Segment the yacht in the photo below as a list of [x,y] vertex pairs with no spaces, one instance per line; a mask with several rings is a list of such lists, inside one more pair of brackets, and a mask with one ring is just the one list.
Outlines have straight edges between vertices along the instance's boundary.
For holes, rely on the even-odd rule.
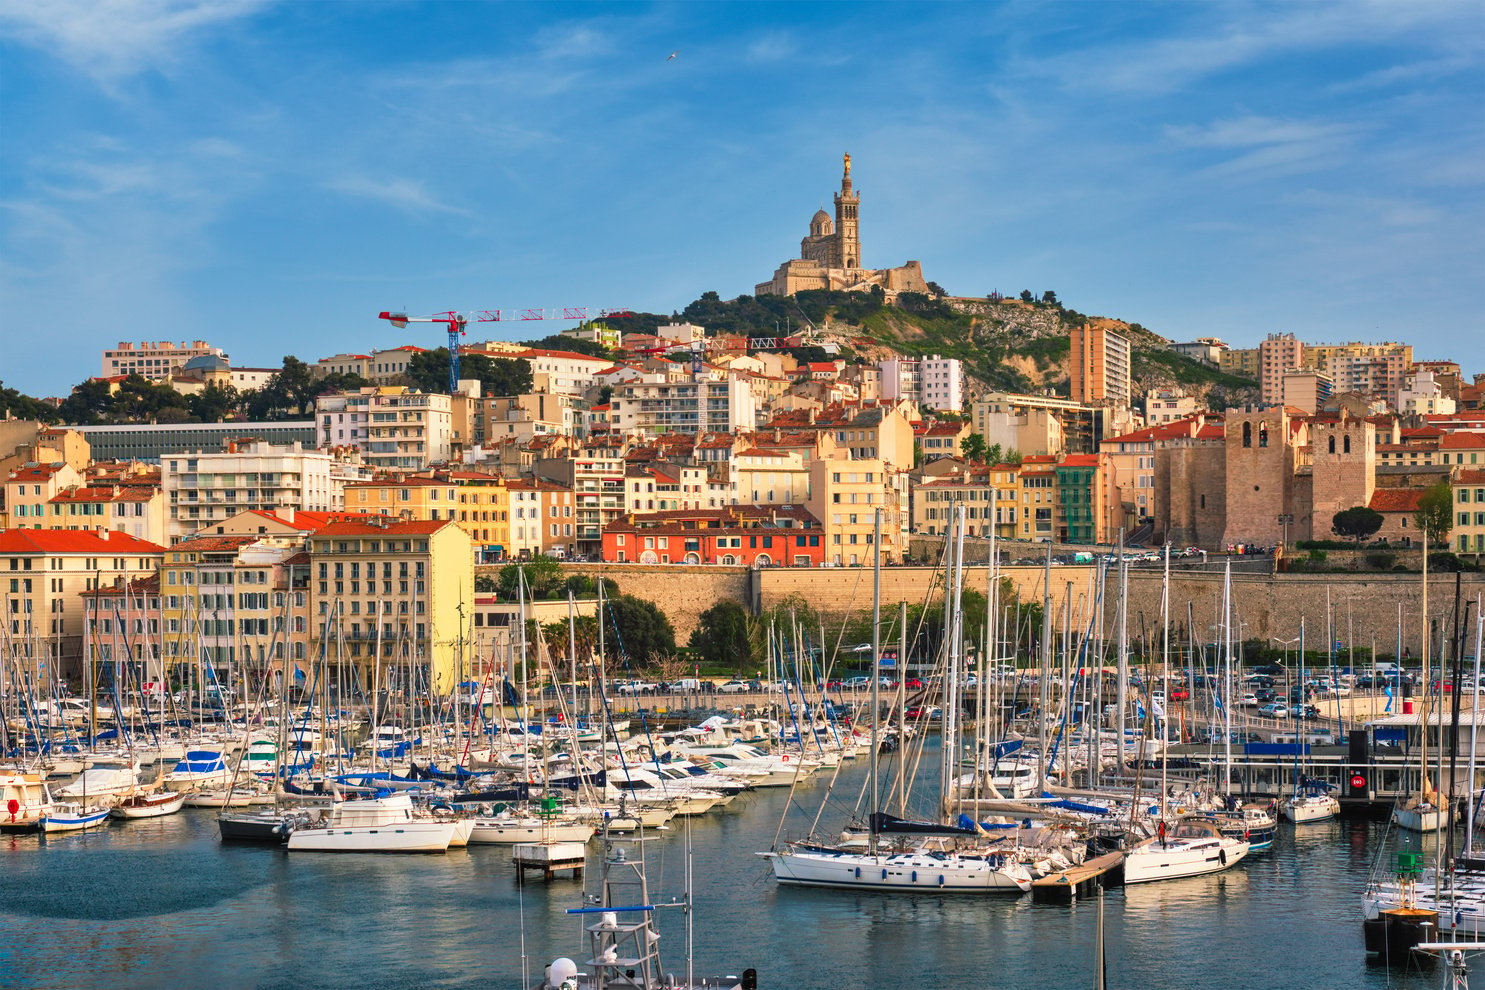
[[229,785],[234,774],[219,750],[191,750],[162,777],[162,784],[176,790],[195,789]]
[[45,818],[55,807],[47,785],[40,775],[16,772],[0,773],[0,831],[9,832],[35,831],[40,828]]
[[96,760],[75,779],[54,792],[56,797],[70,800],[114,795],[128,792],[138,787],[141,764],[136,760],[124,758]]
[[784,849],[757,854],[768,859],[779,884],[897,892],[950,893],[1002,893],[1018,895],[1030,890],[1033,877],[1023,865],[1005,854],[976,851],[961,851],[940,839],[928,839],[912,850],[903,852],[865,852],[803,843],[787,845]]
[[294,851],[347,852],[446,852],[453,840],[456,822],[414,818],[411,798],[405,792],[385,797],[334,802],[328,817],[295,827],[288,837],[288,850]]
[[1138,843],[1127,852],[1124,867],[1126,885],[1131,884],[1204,875],[1227,869],[1244,859],[1250,850],[1250,843],[1244,839],[1223,835],[1214,823],[1186,819],[1165,827],[1162,833]]

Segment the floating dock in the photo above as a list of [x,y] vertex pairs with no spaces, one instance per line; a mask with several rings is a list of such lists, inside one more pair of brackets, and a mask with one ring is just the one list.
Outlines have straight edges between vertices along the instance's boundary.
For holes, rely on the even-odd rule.
[[570,870],[574,879],[582,876],[586,858],[586,844],[579,842],[554,842],[550,843],[521,843],[513,846],[512,860],[516,867],[518,880],[524,882],[526,870],[540,870],[545,880],[552,880],[559,871]]
[[1124,853],[1116,851],[1092,858],[1068,869],[1033,881],[1032,892],[1034,902],[1070,903],[1082,896],[1091,896],[1099,886],[1106,887],[1123,886]]

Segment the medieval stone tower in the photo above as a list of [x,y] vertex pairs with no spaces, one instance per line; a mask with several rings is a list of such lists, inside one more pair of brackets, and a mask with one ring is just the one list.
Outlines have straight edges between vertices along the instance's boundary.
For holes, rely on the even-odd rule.
[[[1277,545],[1283,537],[1291,541],[1308,536],[1309,506],[1307,498],[1301,508],[1296,492],[1296,473],[1300,460],[1300,451],[1306,441],[1305,420],[1291,416],[1285,407],[1248,408],[1228,410],[1225,422],[1227,496],[1223,544]],[[1281,517],[1291,520],[1282,524]]]
[[1312,488],[1312,532],[1315,539],[1332,539],[1331,525],[1334,515],[1342,510],[1369,503],[1375,489],[1376,463],[1376,427],[1371,421],[1355,417],[1342,410],[1337,418],[1316,418],[1310,425]]

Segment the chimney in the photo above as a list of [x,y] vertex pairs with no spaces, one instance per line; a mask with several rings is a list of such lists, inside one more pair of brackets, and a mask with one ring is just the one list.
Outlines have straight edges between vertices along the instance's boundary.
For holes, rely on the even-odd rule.
[[100,539],[106,542],[110,537],[110,531],[105,528],[97,531]]
[[280,510],[280,515],[287,523],[293,523],[295,519],[295,507],[291,506],[287,506]]

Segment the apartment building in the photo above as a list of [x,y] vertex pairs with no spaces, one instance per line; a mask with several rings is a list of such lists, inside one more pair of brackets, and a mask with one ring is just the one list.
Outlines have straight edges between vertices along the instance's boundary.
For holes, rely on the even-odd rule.
[[1289,370],[1303,367],[1306,346],[1292,333],[1283,334],[1271,333],[1259,344],[1259,377],[1261,401],[1265,404],[1281,404],[1283,400],[1284,375]]
[[199,452],[167,455],[161,463],[161,485],[164,495],[167,538],[173,544],[189,534],[222,521],[244,510],[270,510],[283,506],[316,511],[335,511],[343,508],[345,483],[363,476],[360,466],[332,453],[307,448],[298,443],[282,446],[264,442],[249,442],[224,452]]
[[1105,327],[1085,323],[1073,328],[1070,339],[1070,380],[1072,401],[1089,405],[1107,405],[1127,409],[1131,404],[1131,347],[1128,339]]
[[625,484],[625,513],[629,515],[662,511],[693,511],[703,508],[705,503],[707,472],[705,468],[667,463],[632,466],[626,469]]
[[365,464],[374,469],[412,471],[449,460],[453,453],[453,430],[450,395],[424,393],[399,386],[363,388],[355,392],[327,393],[317,398],[315,416],[318,445],[322,447],[350,446],[360,450]]
[[4,501],[0,508],[0,519],[8,528],[39,529],[51,528],[48,523],[49,504],[58,493],[69,488],[77,488],[84,484],[83,475],[64,461],[46,464],[30,464],[12,471],[6,479],[3,487]]
[[622,447],[599,444],[588,444],[571,452],[569,457],[537,459],[534,464],[535,480],[550,482],[572,493],[575,526],[573,535],[577,551],[583,554],[599,554],[602,550],[602,535],[604,527],[624,514],[625,504],[625,464]]
[[1261,360],[1259,348],[1231,348],[1221,351],[1217,362],[1220,370],[1226,373],[1256,381],[1261,377]]
[[163,545],[168,542],[164,491],[158,486],[124,486],[113,484],[107,485],[69,487],[59,492],[47,502],[46,528],[77,530],[115,530],[148,542]]
[[1147,426],[1159,425],[1187,418],[1195,414],[1198,408],[1197,399],[1179,390],[1160,389],[1149,392],[1145,399],[1145,422]]
[[503,477],[478,472],[452,471],[425,476],[406,475],[349,484],[345,489],[346,511],[382,516],[405,521],[452,521],[466,532],[484,560],[498,560],[511,555],[510,498],[508,483]]
[[733,454],[731,462],[731,501],[746,504],[802,505],[808,500],[810,481],[810,460],[816,445],[812,436],[805,440],[802,445],[786,445],[782,438],[775,440],[773,434],[753,434],[744,441],[750,443]]
[[310,620],[309,656],[318,656],[323,648],[340,663],[354,665],[360,683],[368,690],[383,690],[392,679],[406,684],[408,666],[412,665],[414,689],[447,696],[457,679],[459,648],[464,639],[460,605],[472,599],[474,591],[474,552],[469,536],[452,521],[401,521],[378,516],[372,520],[336,522],[319,529],[310,537],[308,585]]
[[1334,382],[1328,374],[1317,370],[1295,368],[1283,372],[1282,395],[1282,404],[1312,415],[1322,409],[1334,393]]
[[367,354],[343,353],[319,359],[311,369],[316,378],[323,378],[332,375],[355,375],[371,381],[370,367],[373,357]]
[[993,528],[996,536],[1017,537],[1018,503],[1017,471],[1014,465],[1001,464],[986,468],[966,468],[952,474],[924,479],[913,486],[911,493],[912,531],[915,535],[948,535],[955,508],[964,506],[966,536],[987,538]]
[[777,566],[813,567],[824,563],[826,550],[823,531],[815,518],[805,509],[738,505],[717,510],[665,512],[642,517],[626,516],[605,529],[602,559],[607,562],[636,562],[642,564],[711,564],[754,567]]
[[1116,490],[1111,483],[1112,477],[1100,454],[1074,454],[1064,458],[1055,465],[1055,489],[1057,497],[1057,541],[1075,544],[1107,544],[1117,529],[1115,518],[1119,502]]
[[225,451],[234,444],[247,440],[258,440],[279,445],[300,443],[308,447],[316,446],[316,423],[312,420],[295,421],[210,423],[143,423],[108,426],[75,426],[90,446],[91,456],[97,461],[139,461],[158,463],[167,455],[190,451]]
[[755,428],[757,412],[753,393],[746,381],[735,377],[709,378],[696,381],[633,382],[617,385],[610,398],[610,420],[619,432],[655,435],[667,433],[703,433],[711,431],[736,432]]
[[225,684],[240,684],[244,672],[263,678],[274,660],[282,660],[296,631],[302,644],[305,622],[291,623],[288,605],[277,587],[285,582],[284,566],[301,551],[299,545],[286,546],[262,540],[255,536],[202,534],[191,536],[166,550],[161,564],[162,657],[167,668],[193,668],[204,662],[211,671],[202,675]]
[[1461,469],[1454,472],[1451,482],[1455,505],[1455,521],[1450,537],[1454,547],[1459,553],[1485,554],[1485,469]]
[[955,422],[934,422],[915,429],[915,439],[921,449],[924,460],[931,460],[943,457],[962,457],[962,443],[972,432],[968,420]]
[[534,391],[571,396],[580,396],[593,385],[595,376],[613,366],[612,360],[566,351],[544,349],[526,349],[510,354],[497,356],[517,358],[528,362],[532,372]]
[[1020,539],[1047,542],[1057,538],[1060,522],[1057,517],[1056,458],[1049,455],[1026,456],[1018,470],[1020,531],[1017,535]]
[[169,377],[172,372],[180,369],[193,358],[207,356],[222,358],[227,356],[223,349],[211,346],[205,341],[198,340],[189,342],[120,342],[113,348],[104,349],[102,353],[100,377],[108,378],[136,374],[149,379],[158,380]]
[[428,349],[411,345],[403,345],[393,348],[373,351],[368,357],[362,376],[373,382],[383,384],[390,383],[404,375],[412,358],[416,355],[423,353]]
[[889,470],[880,459],[825,458],[812,462],[810,492],[806,507],[822,528],[825,564],[832,566],[871,565],[873,558],[875,509],[883,509],[881,524],[883,561],[901,560],[910,523],[908,487],[905,474]]
[[523,442],[542,434],[580,434],[586,431],[586,410],[569,395],[536,392],[513,396],[496,397],[472,400],[470,435],[476,444],[494,444],[511,438]]
[[878,362],[877,366],[880,374],[880,390],[883,399],[892,400],[906,399],[915,402],[920,401],[922,394],[922,373],[920,361],[916,358],[894,357]]
[[1399,413],[1421,415],[1452,415],[1456,410],[1456,401],[1449,396],[1433,371],[1424,369],[1407,376],[1405,386],[1397,393],[1396,406]]
[[41,662],[57,664],[48,668],[70,679],[81,678],[84,613],[79,597],[85,592],[112,584],[116,580],[131,581],[153,576],[160,566],[163,547],[111,530],[7,529],[0,532],[0,617],[8,632],[12,658],[22,663],[29,676],[39,676]]

